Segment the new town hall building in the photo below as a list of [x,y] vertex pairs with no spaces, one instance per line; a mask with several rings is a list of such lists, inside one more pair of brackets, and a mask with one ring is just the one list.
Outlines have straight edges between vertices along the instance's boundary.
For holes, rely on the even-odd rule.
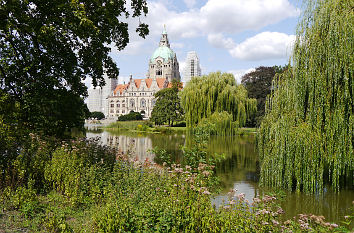
[[155,104],[154,94],[161,89],[169,87],[173,79],[179,81],[181,80],[179,69],[179,64],[176,55],[170,47],[170,45],[166,31],[164,30],[161,37],[159,45],[149,60],[149,70],[148,68],[147,78],[143,79],[134,79],[131,75],[128,84],[118,84],[112,93],[112,95],[108,96],[108,118],[117,119],[119,115],[124,115],[130,112],[130,111],[139,112],[146,118],[150,118],[152,110]]
[[[170,87],[172,80],[181,81],[181,79],[177,57],[173,50],[171,49],[166,30],[164,28],[159,44],[159,46],[154,52],[149,60],[147,77],[142,79],[134,79],[131,75],[128,84],[117,84],[117,80],[105,79],[107,85],[102,88],[94,89],[89,89],[89,97],[87,103],[88,107],[91,112],[96,111],[102,111],[108,119],[116,119],[121,115],[128,114],[130,111],[139,112],[146,118],[151,118],[151,113],[156,101],[154,95],[156,92],[164,88]],[[190,72],[189,76],[199,76],[201,72],[194,72],[194,67],[192,71],[189,65],[185,67],[189,70],[185,74]],[[196,67],[199,67],[199,58],[196,62]],[[187,63],[191,63],[190,59],[187,59]],[[192,60],[197,59],[193,57]]]

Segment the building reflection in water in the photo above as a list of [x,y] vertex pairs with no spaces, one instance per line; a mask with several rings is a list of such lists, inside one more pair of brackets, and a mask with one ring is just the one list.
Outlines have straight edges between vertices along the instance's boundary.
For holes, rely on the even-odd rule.
[[149,160],[147,161],[153,161],[155,155],[149,151],[153,148],[151,139],[147,137],[143,137],[123,135],[113,135],[105,131],[100,133],[92,132],[87,132],[86,137],[89,138],[94,138],[99,137],[102,144],[110,146],[116,148],[120,151],[131,156],[132,158],[141,161]]

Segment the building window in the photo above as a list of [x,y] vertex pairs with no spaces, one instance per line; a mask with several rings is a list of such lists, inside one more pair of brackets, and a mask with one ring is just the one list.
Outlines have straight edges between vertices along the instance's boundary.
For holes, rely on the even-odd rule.
[[135,100],[134,99],[130,99],[130,103],[129,104],[130,108],[134,108],[135,106]]
[[143,108],[147,107],[146,106],[146,100],[145,99],[141,99],[140,107]]
[[123,109],[125,106],[125,104],[122,104]]
[[110,110],[110,113],[114,113],[114,110]]
[[122,110],[122,113],[125,113],[125,110]]
[[156,75],[162,75],[162,71],[161,70],[157,70],[156,73]]
[[114,108],[114,104],[109,105],[112,107],[110,108]]
[[119,110],[117,110],[116,113],[119,113]]
[[154,106],[156,102],[156,100],[154,98],[151,103],[152,106]]
[[136,93],[134,93],[134,96],[136,96]]
[[115,105],[118,107],[120,107],[120,104]]
[[194,77],[195,76],[194,69],[194,60],[191,60],[191,77]]

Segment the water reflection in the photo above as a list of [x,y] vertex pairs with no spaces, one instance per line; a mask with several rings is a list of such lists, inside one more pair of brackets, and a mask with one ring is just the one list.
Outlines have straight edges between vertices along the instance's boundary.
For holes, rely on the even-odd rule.
[[[255,196],[264,194],[266,191],[258,186],[259,176],[259,164],[254,135],[246,135],[235,137],[211,137],[208,143],[208,151],[212,154],[224,154],[225,159],[216,165],[216,173],[220,180],[222,192],[212,201],[216,205],[222,204],[223,200],[227,200],[227,194],[232,188],[238,190],[238,193],[244,193],[247,200],[251,202]],[[153,161],[154,155],[150,150],[155,147],[165,149],[177,163],[181,161],[182,157],[181,147],[191,145],[192,139],[190,134],[176,133],[167,135],[161,134],[144,134],[128,132],[111,133],[97,129],[95,129],[87,132],[87,137],[101,137],[102,143],[115,147],[125,153],[131,154],[134,157],[142,161],[147,159]],[[328,221],[339,222],[343,220],[345,215],[353,214],[349,211],[353,206],[354,194],[353,190],[343,190],[339,193],[335,193],[328,189],[323,195],[308,195],[301,193],[287,193],[284,199],[281,203],[282,207],[285,211],[285,218],[288,219],[300,213],[310,213],[318,215],[324,215]]]

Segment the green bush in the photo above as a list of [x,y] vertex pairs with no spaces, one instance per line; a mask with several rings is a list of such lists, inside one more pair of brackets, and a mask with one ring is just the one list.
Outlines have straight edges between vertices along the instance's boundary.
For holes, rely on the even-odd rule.
[[95,141],[80,140],[78,141],[74,141],[69,144],[64,144],[54,152],[51,160],[47,165],[45,171],[45,177],[52,185],[55,190],[70,198],[73,205],[76,205],[85,202],[85,200],[99,201],[104,195],[104,188],[106,184],[108,174],[113,168],[115,160],[115,152],[106,146],[101,146]]
[[73,232],[72,228],[70,227],[66,221],[65,216],[62,214],[57,214],[50,212],[48,213],[47,213],[45,218],[43,222],[43,224],[46,230],[50,231],[48,232],[63,233],[69,233]]
[[143,120],[143,118],[141,114],[142,113],[132,111],[128,114],[119,116],[118,119],[118,121],[130,121],[139,120]]
[[100,112],[95,111],[90,113],[90,117],[95,119],[100,120],[105,118],[105,115],[101,112]]

